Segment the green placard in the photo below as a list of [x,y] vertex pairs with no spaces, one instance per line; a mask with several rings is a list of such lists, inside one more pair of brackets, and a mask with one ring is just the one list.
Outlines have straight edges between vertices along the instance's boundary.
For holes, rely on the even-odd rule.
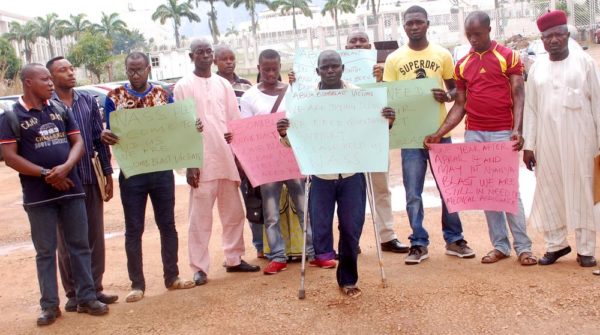
[[440,122],[440,103],[435,100],[431,91],[432,88],[439,88],[439,84],[437,80],[432,78],[408,80],[370,84],[363,84],[358,85],[365,88],[380,87],[385,87],[388,91],[388,106],[394,108],[396,112],[396,119],[393,127],[391,131],[390,142],[390,149],[407,148],[423,148],[423,140],[425,136],[435,132],[439,128]]
[[182,168],[202,167],[203,159],[203,144],[202,135],[196,129],[196,108],[193,100],[184,100],[172,104],[138,109],[123,109],[115,111],[110,114],[111,131],[119,137],[119,143],[113,146],[113,151],[121,169],[126,177],[144,173]]

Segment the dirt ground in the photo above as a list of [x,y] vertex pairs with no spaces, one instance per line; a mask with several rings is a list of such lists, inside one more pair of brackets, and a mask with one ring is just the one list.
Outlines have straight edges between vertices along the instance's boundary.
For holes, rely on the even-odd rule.
[[[35,254],[30,241],[28,220],[22,208],[20,186],[16,173],[0,162],[0,329],[1,334],[79,334],[91,332],[98,334],[240,334],[255,333],[324,334],[600,334],[600,277],[593,276],[590,269],[580,268],[575,261],[575,251],[552,266],[522,267],[514,255],[493,265],[480,264],[481,257],[491,249],[484,216],[480,211],[461,213],[465,237],[477,254],[476,259],[464,260],[445,255],[438,208],[425,208],[425,226],[430,232],[430,258],[419,265],[405,266],[404,255],[384,253],[384,267],[388,285],[383,289],[376,253],[372,222],[368,216],[361,241],[362,252],[359,258],[359,283],[364,292],[360,298],[351,300],[341,295],[335,281],[335,270],[308,268],[306,276],[306,300],[297,299],[301,264],[290,264],[287,271],[269,277],[260,273],[228,274],[220,265],[223,258],[220,243],[221,226],[216,218],[210,247],[212,264],[207,285],[183,291],[168,291],[163,287],[159,237],[150,208],[147,213],[144,240],[144,265],[147,284],[146,296],[142,301],[131,304],[123,302],[130,285],[127,275],[123,231],[123,214],[118,192],[105,208],[107,267],[104,279],[105,290],[119,295],[120,301],[110,306],[110,313],[102,318],[66,312],[50,327],[39,328],[34,324],[38,313],[39,292],[35,268]],[[179,261],[181,276],[191,279],[187,251],[187,209],[188,187],[180,184],[177,188],[176,219],[180,238]],[[401,240],[406,243],[410,230],[405,211],[396,211],[394,228]],[[245,227],[246,261],[265,267],[268,261],[258,259],[250,241],[250,230]],[[399,152],[392,151],[391,184],[402,185]],[[534,254],[540,257],[544,251],[542,234],[530,228]],[[435,188],[430,186],[424,191],[435,195]],[[593,48],[590,53],[595,54],[599,49]],[[396,192],[394,198],[404,195]]]

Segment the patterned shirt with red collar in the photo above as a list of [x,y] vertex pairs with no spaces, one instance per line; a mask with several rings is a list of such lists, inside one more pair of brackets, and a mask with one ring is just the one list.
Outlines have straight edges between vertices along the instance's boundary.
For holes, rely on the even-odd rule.
[[478,131],[494,131],[511,130],[513,125],[513,109],[512,91],[510,81],[511,75],[523,75],[523,65],[519,58],[519,53],[496,42],[492,41],[489,49],[481,53],[471,50],[468,54],[457,62],[454,74],[458,91],[466,91],[466,129]]
[[127,83],[114,89],[108,93],[105,102],[105,117],[107,129],[110,129],[110,113],[123,109],[130,109],[143,108],[164,105],[173,103],[172,95],[167,91],[161,87],[150,83],[148,88],[144,93],[139,93],[131,89]]

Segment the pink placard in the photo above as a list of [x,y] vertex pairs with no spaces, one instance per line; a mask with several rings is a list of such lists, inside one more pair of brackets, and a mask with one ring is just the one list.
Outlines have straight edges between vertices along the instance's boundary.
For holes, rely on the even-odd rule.
[[430,159],[434,176],[441,191],[449,212],[456,212],[464,210],[484,210],[503,211],[517,214],[518,206],[518,152],[512,149],[513,142],[489,142],[487,143],[432,144],[429,151]]
[[243,119],[236,120],[228,122],[228,128],[233,136],[231,144],[233,151],[240,162],[253,187],[268,183],[298,178],[302,178],[299,167],[292,150],[282,145],[279,141],[279,137],[276,126],[278,120],[285,117],[285,113],[274,113],[266,115],[261,115]]

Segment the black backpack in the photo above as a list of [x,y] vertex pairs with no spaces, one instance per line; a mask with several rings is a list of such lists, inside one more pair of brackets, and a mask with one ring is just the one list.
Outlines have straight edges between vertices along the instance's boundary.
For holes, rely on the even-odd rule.
[[[21,135],[20,124],[17,116],[14,110],[5,110],[3,116],[4,120],[5,118],[14,134],[15,138],[18,143],[21,139]],[[52,99],[49,99],[50,105],[56,113],[57,111],[65,123],[68,119],[68,114],[65,106],[61,103]]]

